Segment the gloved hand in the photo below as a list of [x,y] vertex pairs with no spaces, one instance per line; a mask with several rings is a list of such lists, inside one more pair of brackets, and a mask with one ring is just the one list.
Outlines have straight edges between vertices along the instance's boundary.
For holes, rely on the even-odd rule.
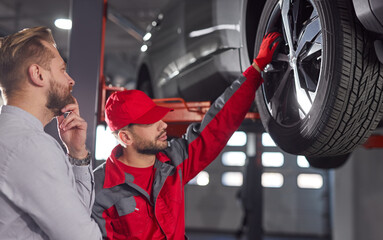
[[258,55],[254,60],[255,64],[263,71],[266,65],[270,63],[272,59],[274,52],[282,38],[280,33],[276,32],[271,32],[267,34],[266,34],[263,39],[260,47]]

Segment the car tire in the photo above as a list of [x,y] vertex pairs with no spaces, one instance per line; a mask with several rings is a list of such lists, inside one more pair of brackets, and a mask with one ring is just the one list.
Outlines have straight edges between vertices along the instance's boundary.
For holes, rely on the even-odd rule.
[[[265,34],[271,31],[278,31],[284,36],[271,63],[267,66],[262,74],[265,83],[258,89],[256,98],[257,106],[263,124],[266,130],[281,149],[289,153],[305,156],[315,160],[315,165],[321,168],[329,168],[339,165],[322,159],[336,159],[335,156],[346,156],[357,146],[365,141],[381,119],[383,111],[382,104],[383,69],[382,65],[377,59],[370,36],[362,27],[355,15],[350,0],[327,0],[323,1],[309,0],[288,1],[268,0],[264,8],[258,28],[255,44],[255,57]],[[341,163],[346,158],[340,157]]]
[[306,157],[306,158],[312,168],[313,167],[323,169],[333,169],[338,168],[344,165],[347,161],[351,153],[346,153],[348,154],[334,156],[320,157]]

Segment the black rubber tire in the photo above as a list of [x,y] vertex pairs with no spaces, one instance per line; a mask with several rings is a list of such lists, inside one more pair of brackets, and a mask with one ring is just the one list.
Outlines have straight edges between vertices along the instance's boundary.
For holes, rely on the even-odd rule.
[[[320,159],[326,156],[346,155],[357,146],[365,141],[381,119],[383,111],[382,105],[383,67],[377,59],[370,36],[365,32],[355,16],[351,1],[347,0],[324,0],[320,1],[312,0],[295,0],[303,5],[311,5],[315,7],[320,21],[322,46],[319,73],[316,85],[316,95],[312,103],[311,108],[304,117],[299,117],[297,103],[292,97],[294,86],[293,76],[289,76],[288,82],[280,101],[282,107],[273,111],[268,104],[270,97],[273,93],[273,89],[268,89],[268,85],[278,85],[272,71],[263,75],[265,82],[257,92],[256,101],[263,125],[280,148],[289,153],[308,156],[314,159]],[[254,57],[256,56],[263,36],[270,31],[280,31],[286,39],[282,23],[275,19],[275,10],[279,5],[279,0],[268,0],[263,11],[257,32]],[[280,54],[288,56],[289,46],[283,46],[278,50]],[[270,64],[277,68],[284,64],[275,60]]]
[[346,153],[348,154],[335,156],[321,157],[306,157],[306,158],[309,163],[311,167],[323,169],[333,169],[338,168],[342,166],[346,163],[348,159],[351,154],[350,153]]

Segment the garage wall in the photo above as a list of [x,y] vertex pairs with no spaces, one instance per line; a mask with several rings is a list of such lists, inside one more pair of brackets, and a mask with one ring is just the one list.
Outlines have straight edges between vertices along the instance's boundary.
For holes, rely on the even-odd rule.
[[[309,236],[315,236],[324,237],[330,235],[329,202],[330,204],[329,192],[328,171],[317,169],[310,167],[303,156],[298,156],[286,153],[276,146],[266,146],[263,142],[262,162],[266,161],[263,157],[267,154],[280,154],[284,161],[282,166],[267,166],[264,165],[263,175],[270,173],[273,174],[280,174],[283,178],[283,186],[272,186],[263,188],[263,221],[264,231],[269,234],[276,235]],[[263,134],[262,140],[269,134]]]
[[[246,142],[242,145],[240,142],[239,146],[226,146],[222,152],[213,163],[208,166],[202,174],[208,176],[208,183],[204,185],[193,183],[195,179],[198,181],[198,177],[201,177],[201,174],[191,181],[193,184],[188,184],[185,189],[185,202],[186,228],[191,229],[214,231],[235,232],[241,227],[243,216],[243,210],[239,196],[240,187],[243,181],[243,175],[245,162],[243,162],[243,166],[228,166],[223,164],[222,159],[225,153],[232,152],[239,152],[246,153]],[[237,184],[240,186],[228,186],[223,184],[223,175],[226,173],[240,174],[235,177],[233,184]],[[247,134],[242,132],[242,136]]]
[[[333,240],[342,240],[346,239],[351,240],[374,240],[383,239],[383,181],[383,149],[376,149],[368,150],[361,147],[353,152],[345,166],[337,170],[333,171],[331,178],[334,186],[332,190],[333,200]],[[378,131],[382,134],[381,130]]]
[[[251,210],[263,210],[257,214],[262,215],[262,227],[265,235],[315,236],[330,236],[328,176],[326,171],[299,165],[297,156],[282,152],[279,148],[272,144],[263,143],[263,137],[269,134],[245,132],[248,140],[244,146],[227,146],[215,161],[205,170],[209,177],[209,183],[203,186],[195,185],[188,185],[185,190],[186,220],[186,230],[199,230],[221,232],[235,232],[240,229],[245,213],[239,195],[242,185],[236,186],[225,186],[222,180],[225,173],[230,172],[244,173],[246,166],[225,166],[222,159],[225,153],[233,151],[244,151],[247,155],[246,160],[248,165],[250,159],[254,159],[251,152],[255,152],[259,155],[254,160],[263,162],[262,176],[254,179],[261,179],[263,187],[261,192],[256,194],[260,195],[262,200],[257,203],[257,196],[252,196],[253,204],[262,204],[261,208],[255,207]],[[319,188],[307,188],[298,186],[298,179],[301,174],[320,176],[323,182]],[[274,185],[273,180],[266,180],[270,173],[282,177],[282,185],[278,185],[278,176]],[[275,155],[269,162],[261,160],[265,153]],[[261,184],[261,181],[253,184]],[[255,145],[259,148],[254,149]],[[248,226],[252,228],[256,226]]]

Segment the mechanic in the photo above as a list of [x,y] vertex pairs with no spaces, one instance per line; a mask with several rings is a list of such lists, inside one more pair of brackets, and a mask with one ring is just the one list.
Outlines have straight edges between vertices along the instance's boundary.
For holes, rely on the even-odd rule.
[[185,239],[184,198],[184,185],[212,162],[220,153],[234,132],[241,124],[255,97],[255,92],[263,81],[259,73],[272,60],[272,56],[279,42],[280,33],[269,33],[263,39],[259,53],[252,65],[244,72],[242,77],[232,83],[210,108],[201,123],[194,123],[189,126],[184,137],[167,141],[166,129],[168,125],[161,120],[172,109],[158,106],[144,93],[138,90],[127,90],[113,93],[108,99],[105,107],[106,121],[109,127],[117,138],[120,144],[115,147],[107,161],[95,170],[96,192],[96,197],[92,217],[99,223],[104,239]]
[[[90,155],[85,146],[87,125],[80,116],[78,103],[71,94],[71,90],[75,82],[66,72],[66,65],[56,48],[55,42],[50,30],[42,26],[26,29],[0,39],[0,85],[5,105],[1,106],[0,116],[0,235],[2,240],[9,239],[45,239],[68,240],[101,239],[101,232],[96,223],[90,216],[94,200],[93,177]],[[65,154],[60,144],[52,137],[44,132],[44,127],[56,116],[60,136],[69,154]],[[69,112],[68,116],[64,119],[64,112]]]

